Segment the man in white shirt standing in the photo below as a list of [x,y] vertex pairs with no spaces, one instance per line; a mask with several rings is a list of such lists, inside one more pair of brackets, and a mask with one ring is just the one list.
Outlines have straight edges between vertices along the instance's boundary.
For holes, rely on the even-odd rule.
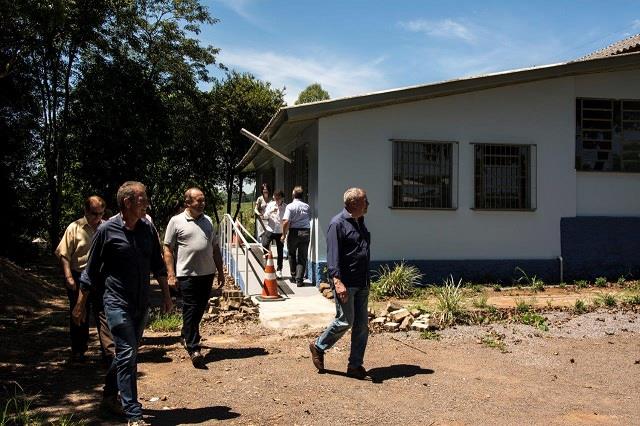
[[277,263],[276,278],[282,279],[283,255],[282,226],[282,222],[285,211],[287,205],[284,201],[284,192],[280,190],[274,193],[274,199],[267,204],[263,217],[266,220],[265,225],[266,230],[262,237],[262,244],[265,249],[270,251],[271,242],[275,240],[277,251]]
[[286,237],[289,258],[289,262],[291,274],[291,282],[295,282],[299,288],[304,286],[304,279],[307,262],[307,253],[310,241],[310,206],[302,200],[304,192],[302,186],[296,186],[293,190],[292,195],[293,201],[287,205],[283,218],[283,234],[281,238],[283,242]]
[[[184,194],[185,210],[181,213],[171,218],[167,226],[164,241],[164,258],[167,270],[169,285],[179,284],[183,299],[183,323],[181,338],[193,364],[197,368],[202,368],[204,359],[201,353],[199,326],[208,303],[216,268],[218,285],[223,286],[224,278],[221,253],[219,248],[218,237],[210,217],[204,214],[205,200],[203,192],[197,188],[189,188]],[[176,259],[174,264],[174,252]]]

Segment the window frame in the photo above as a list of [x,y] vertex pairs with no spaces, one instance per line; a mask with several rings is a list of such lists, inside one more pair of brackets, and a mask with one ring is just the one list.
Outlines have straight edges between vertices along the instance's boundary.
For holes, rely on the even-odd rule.
[[[458,176],[459,170],[459,144],[457,141],[445,140],[419,139],[399,138],[390,138],[392,155],[391,180],[391,202],[388,209],[397,210],[442,210],[449,211],[458,209],[458,184],[459,180]],[[450,183],[450,197],[449,201],[451,207],[432,207],[410,206],[398,206],[394,205],[395,201],[394,190],[394,185],[396,165],[399,160],[396,157],[396,151],[395,147],[397,143],[414,143],[434,145],[449,145],[451,154],[449,175]]]
[[[640,167],[636,170],[624,170],[624,162],[640,163],[640,155],[638,160],[634,161],[624,160],[625,146],[632,144],[640,144],[640,138],[625,140],[625,135],[624,122],[638,121],[640,120],[630,120],[624,118],[624,106],[625,102],[633,102],[640,103],[640,99],[620,98],[575,97],[574,109],[575,125],[575,140],[574,151],[575,155],[574,166],[575,172],[586,173],[612,173],[635,174],[640,173]],[[584,155],[585,151],[601,152],[602,149],[584,147],[585,140],[584,133],[591,130],[584,130],[583,123],[583,114],[584,108],[583,101],[607,101],[611,103],[611,111],[610,128],[611,136],[609,140],[587,140],[595,144],[602,143],[610,143],[610,149],[608,150],[612,158],[605,161],[610,161],[612,165],[612,169],[588,169],[584,168]],[[615,156],[618,151],[621,158],[616,160]],[[639,112],[640,110],[636,109],[632,112]],[[609,131],[607,130],[600,130],[603,132]],[[615,167],[618,162],[618,168]],[[634,152],[630,150],[627,152]]]
[[[537,210],[537,144],[529,143],[497,142],[471,142],[472,152],[473,172],[472,176],[473,180],[472,187],[473,200],[471,210],[480,211],[494,211],[517,212],[532,212]],[[529,157],[528,172],[529,180],[528,184],[529,192],[529,207],[522,208],[492,207],[478,207],[477,183],[477,178],[478,174],[476,156],[476,148],[480,146],[506,146],[529,147]]]

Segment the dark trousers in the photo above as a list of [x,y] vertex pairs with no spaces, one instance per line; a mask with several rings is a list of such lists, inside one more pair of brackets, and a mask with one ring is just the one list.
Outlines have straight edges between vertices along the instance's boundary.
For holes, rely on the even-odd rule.
[[137,399],[137,353],[146,322],[148,310],[146,309],[141,312],[130,313],[118,307],[105,306],[105,313],[115,344],[115,357],[108,371],[105,386],[105,396],[107,392],[107,388],[113,387],[113,377],[117,377],[117,390],[119,390],[124,413],[128,419],[142,418],[142,406]]
[[277,256],[277,270],[282,270],[283,262],[283,243],[281,239],[282,233],[273,233],[266,230],[262,237],[262,246],[266,249],[270,251],[271,242],[274,241],[276,242]]
[[183,323],[181,335],[184,340],[185,345],[189,353],[200,349],[200,343],[201,337],[199,331],[200,322],[207,307],[212,287],[214,275],[197,276],[178,277],[179,284],[183,300]]
[[108,367],[110,365],[115,355],[115,346],[105,317],[101,292],[91,292],[87,305],[86,314],[83,323],[79,326],[74,323],[72,316],[72,312],[79,295],[79,285],[80,273],[76,271],[72,271],[72,275],[77,285],[76,290],[70,290],[67,286],[67,292],[70,308],[69,315],[70,330],[72,353],[84,354],[87,350],[89,334],[89,321],[90,315],[92,312],[96,326],[101,349],[102,357]]
[[307,253],[310,241],[310,229],[306,228],[290,228],[288,233],[287,240],[289,262],[291,274],[296,283],[301,284],[303,283],[307,264]]

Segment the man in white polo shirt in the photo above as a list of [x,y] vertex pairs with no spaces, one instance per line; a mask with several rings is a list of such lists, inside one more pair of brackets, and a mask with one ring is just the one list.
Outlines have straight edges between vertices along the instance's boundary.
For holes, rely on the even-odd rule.
[[203,366],[203,357],[201,353],[199,328],[200,322],[207,306],[216,268],[218,285],[222,287],[224,280],[222,258],[218,243],[218,238],[211,218],[204,214],[205,200],[203,192],[197,188],[189,188],[184,195],[185,211],[171,218],[167,226],[164,239],[164,258],[168,274],[168,281],[170,285],[175,285],[178,281],[183,299],[183,323],[181,338],[194,366],[198,368]]

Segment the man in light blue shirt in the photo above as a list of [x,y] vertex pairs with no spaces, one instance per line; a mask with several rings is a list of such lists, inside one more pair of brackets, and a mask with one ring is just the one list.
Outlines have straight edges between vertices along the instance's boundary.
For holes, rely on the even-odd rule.
[[293,190],[292,195],[293,201],[286,206],[282,225],[283,227],[282,242],[286,237],[291,277],[290,281],[296,283],[298,288],[304,286],[304,279],[307,262],[307,253],[310,241],[310,208],[308,204],[302,201],[304,192],[302,186],[296,186]]

